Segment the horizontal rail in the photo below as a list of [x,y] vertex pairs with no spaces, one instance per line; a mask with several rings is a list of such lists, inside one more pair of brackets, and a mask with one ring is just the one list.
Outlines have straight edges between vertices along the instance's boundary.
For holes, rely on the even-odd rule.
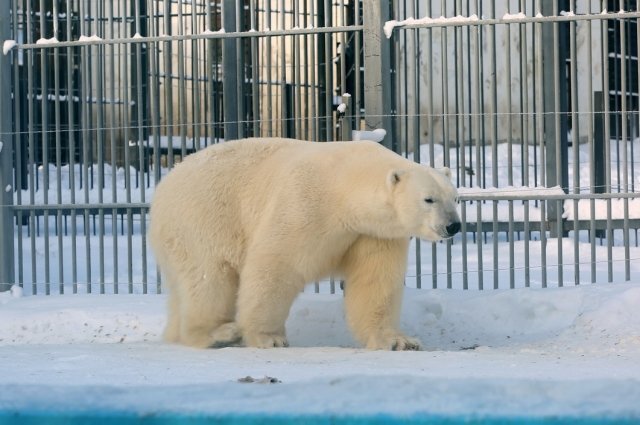
[[[487,220],[480,223],[473,221],[466,222],[464,231],[468,233],[482,232],[483,233],[491,233],[495,231],[498,233],[515,233],[527,231],[530,232],[540,232],[542,228],[546,231],[557,230],[558,222],[549,220],[543,222],[536,220],[529,220],[528,222],[516,220],[510,223],[509,221],[499,221]],[[625,229],[624,219],[613,219],[609,221],[606,219],[580,219],[576,221],[569,219],[563,219],[561,225],[561,232],[570,232],[575,230],[582,231],[587,231],[592,230],[602,231],[610,229]],[[626,227],[630,229],[640,229],[640,219],[629,219]]]
[[429,18],[415,19],[413,18],[401,21],[388,21],[385,25],[385,32],[388,38],[394,29],[412,29],[467,26],[480,26],[504,24],[548,23],[562,22],[583,21],[625,19],[640,19],[640,11],[618,11],[620,12],[592,14],[582,14],[578,15],[570,13],[564,15],[552,16],[542,16],[539,14],[533,17],[525,16],[511,15],[506,18],[479,18],[475,15],[468,17],[457,16],[450,18]]
[[9,208],[17,212],[21,211],[32,212],[56,211],[89,210],[95,211],[106,210],[119,210],[126,211],[134,209],[141,210],[148,210],[151,204],[147,203],[102,203],[98,204],[92,203],[83,203],[81,204],[27,204],[10,206]]
[[41,39],[34,43],[16,43],[4,49],[6,55],[11,49],[28,50],[51,48],[74,47],[101,45],[129,44],[144,43],[186,41],[206,39],[229,39],[305,35],[353,32],[362,31],[364,27],[360,25],[325,27],[311,28],[313,27],[282,30],[266,30],[258,31],[254,30],[239,32],[209,31],[209,30],[196,34],[170,35],[148,36],[143,37],[137,34],[132,37],[103,39],[96,36],[88,37],[84,35],[82,39],[71,41],[59,41],[55,39]]
[[[481,191],[471,193],[461,193],[458,199],[462,202],[487,201],[554,201],[592,199],[596,200],[617,199],[635,199],[640,198],[640,192],[614,193],[565,194],[550,193],[546,193],[533,189],[533,193],[527,194],[525,190],[501,191],[497,192]],[[30,211],[34,210],[41,211],[74,210],[98,210],[102,209],[107,210],[120,209],[125,210],[134,208],[141,209],[150,209],[150,202],[133,202],[131,203],[103,203],[97,204],[93,203],[61,204],[26,204],[9,206],[10,209],[16,211]]]
[[461,193],[459,197],[460,201],[468,202],[473,201],[557,201],[591,199],[597,200],[600,199],[633,199],[640,198],[640,192],[612,193],[598,193],[576,194],[545,193],[534,189],[531,190],[532,193],[527,194],[527,189],[521,190],[492,192],[475,192]]

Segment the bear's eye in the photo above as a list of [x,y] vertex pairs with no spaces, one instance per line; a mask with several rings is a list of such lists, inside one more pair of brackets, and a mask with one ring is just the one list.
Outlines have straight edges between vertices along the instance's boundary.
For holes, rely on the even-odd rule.
[[426,198],[424,199],[425,203],[429,204],[433,204],[435,202],[434,199],[430,198]]

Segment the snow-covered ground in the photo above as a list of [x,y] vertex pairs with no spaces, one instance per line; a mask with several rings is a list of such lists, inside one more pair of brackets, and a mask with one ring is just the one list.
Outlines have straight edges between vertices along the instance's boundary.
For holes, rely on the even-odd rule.
[[[388,352],[357,349],[343,319],[341,295],[304,294],[295,302],[287,326],[291,348],[263,350],[244,348],[200,350],[161,343],[165,298],[161,295],[88,295],[37,297],[20,297],[20,291],[0,295],[0,424],[7,413],[42,414],[53,411],[68,415],[99,415],[109,411],[125,415],[208,415],[231,418],[244,415],[315,415],[334,417],[390,415],[394,418],[527,418],[532,419],[583,418],[640,420],[640,285],[627,283],[551,289],[522,289],[498,291],[405,290],[402,329],[424,341],[425,352]],[[279,382],[265,384],[265,376]]]
[[[56,216],[51,214],[48,237],[43,219],[31,234],[25,225],[15,234],[25,295],[37,286],[40,294],[48,281],[53,294],[64,281],[66,294],[78,289],[79,295],[25,296],[20,288],[0,295],[0,423],[21,423],[15,413],[45,418],[49,411],[68,416],[98,416],[113,412],[147,420],[178,415],[235,419],[347,418],[432,420],[448,423],[464,420],[494,418],[536,421],[592,419],[592,424],[615,420],[640,421],[640,252],[640,248],[629,247],[630,282],[624,282],[625,249],[618,230],[610,259],[607,245],[592,247],[585,235],[545,241],[516,239],[512,247],[501,235],[497,245],[469,242],[465,257],[460,237],[449,247],[445,244],[421,244],[421,267],[417,268],[414,244],[410,255],[401,328],[424,341],[425,352],[374,352],[361,349],[352,339],[344,322],[341,294],[313,294],[313,285],[294,305],[287,326],[291,348],[266,350],[243,348],[199,350],[162,343],[161,334],[165,319],[165,295],[86,295],[88,282],[94,291],[113,292],[115,277],[121,294],[127,292],[130,277],[136,293],[145,288],[136,282],[147,281],[149,293],[157,290],[154,258],[147,252],[140,219],[93,220],[86,235],[79,219],[76,237],[54,235]],[[85,191],[76,180],[83,171],[49,170],[50,191],[20,192],[21,203],[96,202],[145,202],[152,198],[153,185],[126,193],[124,171],[105,168],[105,189],[102,195],[95,189]],[[476,291],[481,276],[487,289],[493,287],[495,275],[501,289],[510,287],[510,259],[514,258],[514,290]],[[588,184],[588,162],[581,146],[580,182],[584,189]],[[441,289],[448,280],[454,290],[413,289],[420,274],[422,287],[431,288],[435,272]],[[507,164],[497,166],[501,189],[509,185]],[[630,200],[629,217],[640,217],[640,203]],[[591,281],[591,263],[597,282],[609,281],[608,260],[612,263],[611,283],[583,284]],[[493,205],[482,206],[482,220],[493,220]],[[505,202],[496,209],[499,222],[510,215]],[[530,288],[525,288],[524,257],[529,261]],[[467,207],[467,221],[476,220],[476,204]],[[548,289],[541,289],[541,273],[546,262]],[[463,267],[467,267],[469,291],[463,291]],[[600,219],[607,206],[598,201],[595,214]],[[518,186],[521,170],[514,167],[512,185]],[[522,217],[522,204],[514,205],[514,217]],[[566,288],[558,288],[557,276],[561,270]],[[435,164],[442,164],[442,149],[436,149]],[[530,219],[535,219],[540,211],[531,203]],[[587,219],[590,213],[581,211],[578,217]],[[72,224],[67,216],[63,225],[70,229]],[[565,215],[573,214],[565,201]],[[619,201],[613,201],[614,215],[619,206]],[[432,269],[433,249],[437,271]],[[58,199],[57,177],[62,191]],[[572,286],[576,277],[583,285]],[[428,162],[426,149],[421,158]]]

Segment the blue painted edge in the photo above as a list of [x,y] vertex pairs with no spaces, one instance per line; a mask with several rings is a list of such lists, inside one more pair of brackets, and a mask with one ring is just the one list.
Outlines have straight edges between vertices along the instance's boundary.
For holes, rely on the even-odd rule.
[[0,425],[34,425],[38,424],[57,425],[199,425],[212,424],[245,425],[291,425],[295,424],[316,425],[412,424],[421,425],[456,425],[460,424],[471,425],[479,424],[490,425],[633,425],[640,423],[640,418],[628,417],[566,417],[560,416],[538,417],[463,416],[423,414],[395,415],[386,414],[364,415],[344,415],[330,414],[326,415],[294,414],[287,415],[230,413],[226,414],[181,414],[177,413],[147,414],[140,414],[109,412],[12,412],[0,411]]

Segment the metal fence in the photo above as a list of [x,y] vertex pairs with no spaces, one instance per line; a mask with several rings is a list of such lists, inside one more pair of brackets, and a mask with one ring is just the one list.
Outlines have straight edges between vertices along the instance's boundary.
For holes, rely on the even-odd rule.
[[[0,285],[21,284],[27,293],[106,292],[162,293],[162,284],[145,238],[149,203],[156,183],[183,156],[217,142],[251,136],[283,136],[318,141],[371,137],[358,131],[385,129],[384,145],[423,164],[451,167],[462,196],[463,233],[451,241],[435,244],[413,241],[406,284],[414,287],[499,288],[632,280],[640,276],[637,266],[640,208],[635,194],[639,123],[638,104],[638,26],[640,11],[635,1],[491,1],[257,0],[231,1],[125,0],[13,0],[0,6],[0,31],[5,49],[0,61],[0,186],[3,190],[0,211]],[[339,291],[337,283],[329,280],[310,289]]]

